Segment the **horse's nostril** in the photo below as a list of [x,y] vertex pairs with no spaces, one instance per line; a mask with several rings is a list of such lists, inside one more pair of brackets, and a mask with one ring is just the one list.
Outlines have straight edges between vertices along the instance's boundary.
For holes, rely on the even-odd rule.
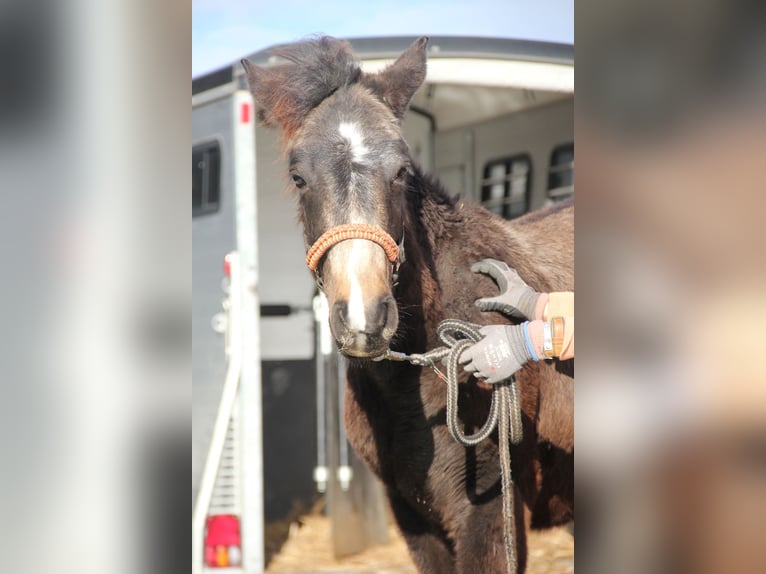
[[376,308],[376,313],[374,322],[376,331],[379,332],[384,331],[392,321],[395,321],[396,315],[396,303],[392,296],[384,296],[379,302]]
[[366,331],[370,333],[375,333],[379,332],[383,325],[384,325],[387,313],[387,308],[385,302],[374,306],[370,313],[370,319]]

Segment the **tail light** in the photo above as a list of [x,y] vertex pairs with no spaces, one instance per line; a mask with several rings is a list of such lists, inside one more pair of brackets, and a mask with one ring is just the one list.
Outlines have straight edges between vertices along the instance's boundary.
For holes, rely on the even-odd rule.
[[208,567],[218,567],[239,566],[241,562],[241,543],[239,518],[233,515],[217,515],[208,517],[205,539],[205,562]]

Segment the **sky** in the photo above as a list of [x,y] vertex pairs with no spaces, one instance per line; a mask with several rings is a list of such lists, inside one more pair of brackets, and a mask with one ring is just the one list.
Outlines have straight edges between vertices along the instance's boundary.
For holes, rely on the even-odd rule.
[[344,0],[329,2],[316,0],[193,0],[192,46],[193,52],[192,77],[198,76],[236,61],[249,54],[276,44],[295,41],[312,34],[327,34],[342,38],[407,35],[459,35],[541,40],[568,43],[574,43],[573,0]]

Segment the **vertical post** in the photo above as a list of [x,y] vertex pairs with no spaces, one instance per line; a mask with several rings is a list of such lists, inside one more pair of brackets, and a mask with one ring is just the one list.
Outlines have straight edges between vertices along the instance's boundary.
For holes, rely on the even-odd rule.
[[317,462],[314,472],[314,479],[317,485],[317,490],[321,493],[327,492],[328,476],[328,469],[326,435],[327,424],[326,419],[326,380],[325,365],[327,358],[332,352],[332,342],[328,327],[328,306],[326,298],[322,292],[314,296],[313,304],[315,324],[316,385],[317,415]]
[[254,103],[249,91],[239,90],[234,94],[234,152],[235,161],[234,186],[236,202],[236,235],[241,271],[242,367],[240,385],[242,478],[242,514],[241,519],[242,569],[247,574],[261,574],[264,568],[263,457],[262,430],[262,403],[259,316],[256,174],[254,112]]
[[344,399],[346,384],[347,371],[348,367],[346,358],[338,353],[337,356],[337,379],[338,383],[337,392],[337,417],[339,422],[338,427],[338,457],[337,478],[342,491],[348,491],[353,477],[353,471],[350,463],[348,442],[343,422],[344,418]]

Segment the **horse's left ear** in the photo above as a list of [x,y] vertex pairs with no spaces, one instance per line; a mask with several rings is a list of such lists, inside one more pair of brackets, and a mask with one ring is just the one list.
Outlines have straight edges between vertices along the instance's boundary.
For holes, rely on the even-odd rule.
[[361,82],[377,93],[391,109],[398,119],[402,119],[411,99],[426,78],[426,48],[429,38],[424,36],[415,41],[395,62],[377,74],[364,74]]

